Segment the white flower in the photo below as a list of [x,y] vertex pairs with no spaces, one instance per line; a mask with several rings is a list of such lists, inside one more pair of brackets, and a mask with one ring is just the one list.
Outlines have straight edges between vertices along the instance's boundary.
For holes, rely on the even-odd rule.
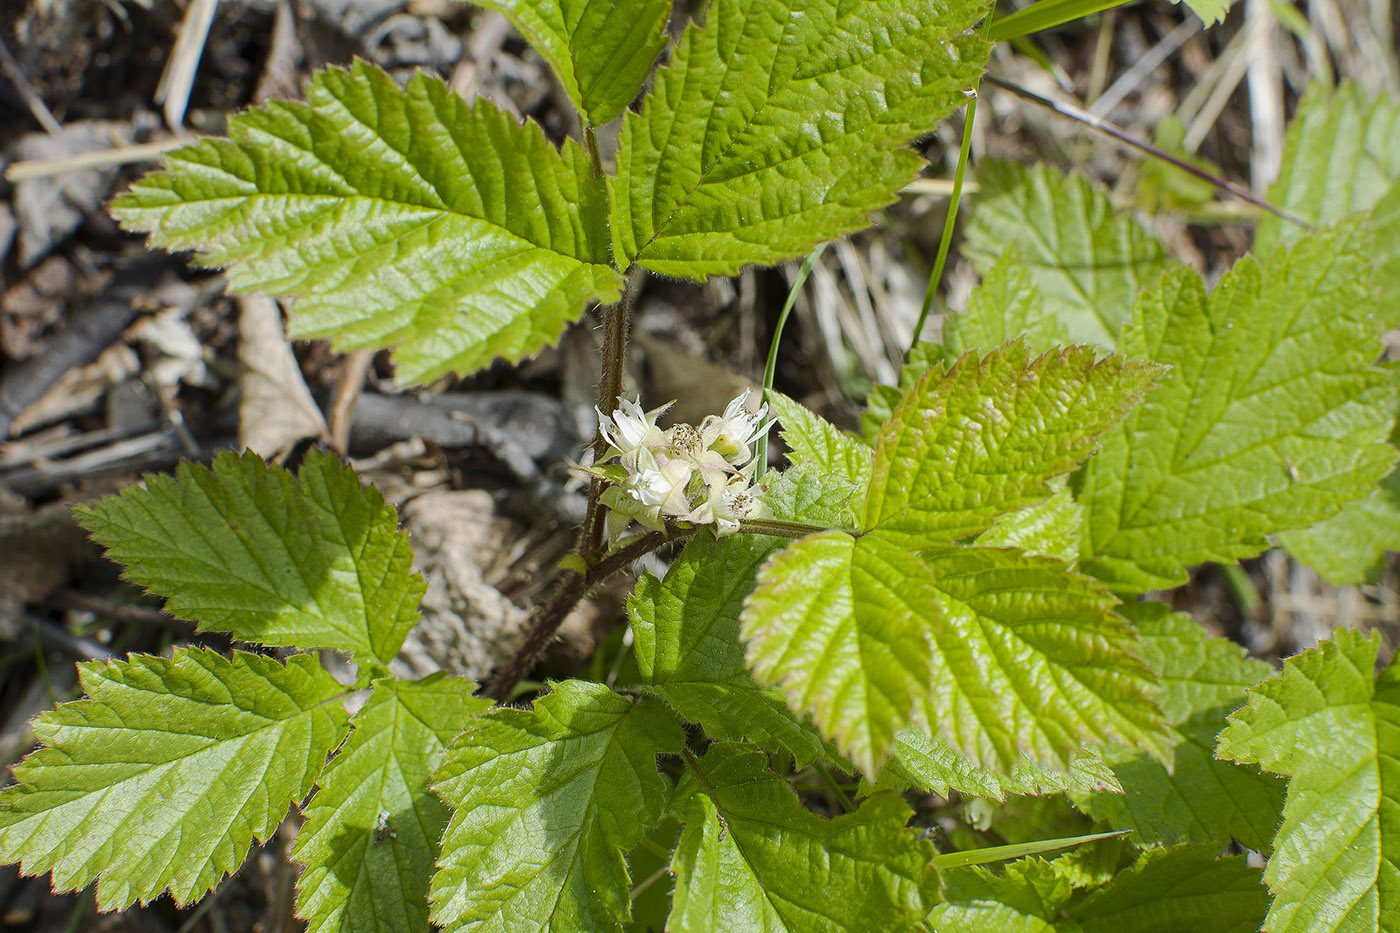
[[721,487],[710,487],[709,495],[681,520],[699,524],[712,524],[716,526],[716,534],[721,536],[737,532],[743,519],[767,517],[770,513],[766,506],[749,486],[746,479],[737,475]]
[[644,470],[635,477],[634,495],[645,505],[658,507],[662,514],[674,516],[686,513],[690,507],[688,490],[695,468],[683,458],[666,459],[654,469]]
[[606,416],[598,409],[600,431],[610,446],[603,459],[617,456],[621,464],[632,472],[654,466],[654,451],[669,446],[670,438],[656,426],[656,419],[668,410],[675,402],[670,402],[649,412],[642,411],[638,400],[632,401],[618,396],[618,407],[611,416]]
[[766,404],[760,405],[757,412],[749,412],[745,406],[750,392],[746,391],[728,404],[722,416],[708,416],[702,423],[700,430],[703,448],[716,451],[736,467],[743,467],[752,457],[751,445],[765,434],[777,419],[764,420],[768,410]]

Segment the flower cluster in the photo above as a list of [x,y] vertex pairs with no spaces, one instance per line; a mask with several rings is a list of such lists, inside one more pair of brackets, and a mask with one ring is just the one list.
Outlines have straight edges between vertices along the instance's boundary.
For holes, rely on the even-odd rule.
[[608,538],[615,540],[633,519],[660,531],[665,520],[714,525],[718,535],[736,532],[742,519],[769,515],[752,484],[757,463],[751,446],[771,428],[765,404],[755,413],[746,410],[747,392],[728,403],[723,415],[709,415],[698,427],[682,423],[662,431],[655,422],[673,403],[645,412],[637,402],[619,398],[617,410],[609,417],[599,412],[600,430],[609,447],[589,473],[612,481],[600,499],[610,510],[607,521]]

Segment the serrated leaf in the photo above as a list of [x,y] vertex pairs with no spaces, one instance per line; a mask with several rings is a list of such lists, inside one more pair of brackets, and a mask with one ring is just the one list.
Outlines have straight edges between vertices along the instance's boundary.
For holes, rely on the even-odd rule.
[[1184,929],[1210,933],[1250,933],[1258,929],[1266,907],[1266,894],[1259,882],[1259,870],[1248,866],[1243,856],[1216,858],[1214,850],[1200,846],[1150,850],[1140,855],[1138,862],[1080,900],[1067,879],[1054,871],[1055,863],[1032,858],[1011,864],[1002,876],[980,867],[945,873],[947,903],[933,908],[929,922],[941,933],[1058,933],[1178,933]]
[[1261,264],[1249,256],[1241,259],[1209,294],[1195,272],[1177,268],[1141,297],[1123,341],[1124,351],[1173,367],[1085,469],[1077,498],[1086,511],[1081,566],[1122,591],[1143,591],[1185,583],[1187,565],[1208,561],[1229,562],[1264,551],[1268,534],[1306,526],[1336,514],[1346,503],[1364,497],[1392,465],[1396,452],[1388,445],[1393,393],[1386,375],[1370,364],[1380,353],[1380,331],[1369,286],[1368,239],[1360,222],[1350,222],[1315,234]]
[[1376,582],[1385,564],[1385,552],[1400,550],[1400,472],[1391,472],[1370,495],[1353,503],[1336,515],[1308,528],[1277,534],[1276,539],[1294,558],[1310,567],[1330,582],[1340,585]]
[[704,534],[693,537],[661,581],[650,575],[642,575],[628,601],[637,662],[645,681],[684,718],[700,724],[710,738],[717,740],[748,740],[776,754],[788,754],[800,769],[818,758],[832,758],[823,739],[809,721],[792,716],[777,691],[760,689],[747,670],[739,634],[739,615],[761,564],[783,544],[775,538],[744,534],[719,538]]
[[295,337],[331,336],[340,349],[393,347],[399,381],[426,381],[448,372],[472,373],[498,357],[517,362],[553,342],[589,301],[611,302],[620,293],[622,278],[609,264],[606,198],[581,148],[571,141],[557,152],[534,122],[522,125],[480,98],[470,106],[438,80],[419,71],[401,91],[388,75],[364,61],[319,72],[307,88],[307,103],[272,102],[229,119],[229,139],[206,139],[166,155],[166,170],[148,175],[113,202],[112,212],[128,230],[148,231],[155,246],[196,250],[199,263],[226,268],[233,289],[301,296],[290,324]]
[[788,784],[767,770],[762,754],[742,745],[716,743],[678,789],[678,805],[685,805],[685,827],[672,860],[677,883],[667,931],[803,931],[912,930],[936,898],[937,884],[932,847],[905,825],[913,812],[895,795],[882,793],[864,801],[857,811],[828,821],[805,809]]
[[429,793],[429,781],[451,739],[465,728],[471,715],[492,708],[489,700],[470,696],[477,685],[464,679],[436,674],[416,682],[382,679],[374,681],[371,698],[352,720],[354,731],[320,779],[291,855],[305,867],[298,882],[297,915],[308,921],[308,933],[375,931],[413,933],[426,929],[428,884],[433,872],[439,836],[449,820],[447,808]]
[[312,450],[297,476],[250,453],[219,452],[211,468],[182,463],[175,477],[149,475],[144,488],[133,486],[94,504],[76,507],[73,512],[113,559],[126,565],[125,577],[167,599],[166,610],[207,630],[226,631],[240,639],[269,645],[343,649],[389,663],[418,617],[417,605],[426,585],[411,569],[412,552],[406,534],[398,530],[396,510],[334,457]]
[[985,275],[1010,244],[1016,244],[1034,286],[1043,297],[1045,312],[1075,341],[1115,350],[1122,325],[1129,320],[1134,299],[1142,288],[1152,283],[1169,266],[1161,243],[1126,213],[1116,212],[1107,196],[1081,174],[1062,175],[1043,165],[1029,168],[1009,163],[984,160],[978,164],[977,177],[982,190],[975,200],[962,251]]
[[546,0],[479,0],[480,5],[503,12],[552,68],[575,107],[592,126],[601,126],[621,114],[639,93],[655,61],[667,44],[666,23],[672,8],[668,0]]
[[1283,671],[1251,689],[1246,706],[1231,715],[1218,743],[1218,756],[1243,763],[1252,763],[1290,778],[1283,818],[1264,877],[1275,899],[1263,928],[1273,933],[1393,930],[1400,919],[1397,880],[1400,876],[1400,841],[1393,819],[1400,802],[1400,671],[1393,663],[1377,678],[1374,673],[1381,634],[1369,637],[1348,629],[1338,629],[1330,641],[1285,661]]
[[78,665],[86,699],[63,704],[35,720],[34,732],[44,746],[13,769],[17,784],[0,791],[0,862],[21,861],[25,875],[52,871],[55,891],[76,890],[98,878],[97,903],[103,911],[151,901],[166,890],[181,905],[199,898],[240,865],[254,840],[268,840],[292,805],[306,796],[345,731],[346,714],[338,701],[346,691],[308,655],[292,656],[285,665],[271,658],[239,652],[230,659],[200,648],[176,648],[171,659],[135,654],[126,661]]
[[874,465],[861,525],[912,549],[950,543],[988,528],[998,515],[1028,506],[1052,495],[1048,480],[1073,469],[1093,451],[1099,434],[1114,426],[1161,374],[1160,366],[1111,354],[1096,361],[1094,348],[1073,347],[1033,357],[1024,343],[1019,341],[997,348],[983,357],[966,354],[944,374],[933,370],[915,382],[876,437]]
[[1072,567],[1078,558],[1080,547],[1080,536],[1083,520],[1083,511],[1066,488],[1062,487],[1049,498],[1039,503],[998,517],[989,528],[977,537],[974,543],[983,547],[1016,548],[1032,554],[1057,558]]
[[990,47],[969,30],[987,9],[979,0],[873,0],[854,4],[837,0],[716,0],[705,13],[704,24],[687,27],[639,113],[624,117],[617,159],[618,173],[612,184],[614,254],[620,267],[633,263],[659,273],[693,279],[737,273],[744,265],[772,263],[806,254],[818,243],[869,226],[869,213],[890,203],[923,165],[921,157],[904,147],[965,101],[964,91],[980,73]]
[[[1367,93],[1362,87],[1351,82],[1330,90],[1318,82],[1311,84],[1286,132],[1279,175],[1266,194],[1270,203],[1314,225],[1331,224],[1354,211],[1370,211],[1400,178],[1400,99]],[[1307,231],[1272,214],[1264,214],[1255,227],[1254,253],[1267,257],[1277,245],[1296,243]]]
[[1245,657],[1241,648],[1225,639],[1207,639],[1201,626],[1184,614],[1172,613],[1160,602],[1125,605],[1118,610],[1132,620],[1142,638],[1141,658],[1159,675],[1164,688],[1160,702],[1175,735],[1175,755],[1171,771],[1147,756],[1122,749],[1106,750],[1105,758],[1122,789],[1121,793],[1087,793],[1077,788],[1070,791],[1079,808],[1116,829],[1133,829],[1132,841],[1140,846],[1198,843],[1223,848],[1231,838],[1256,851],[1268,853],[1283,804],[1283,782],[1252,767],[1234,765],[1214,758],[1215,737],[1225,726],[1225,716],[1243,704],[1245,690],[1270,673],[1268,664]]
[[1030,271],[1022,258],[1020,246],[1014,240],[1001,253],[969,295],[966,312],[949,314],[944,318],[941,342],[947,359],[951,362],[971,351],[977,350],[984,354],[1021,336],[1031,349],[1040,352],[1071,342],[1069,331],[1058,317],[1046,313],[1043,295],[1032,282]]
[[525,711],[502,707],[474,719],[451,746],[433,787],[454,811],[442,841],[442,855],[430,888],[431,920],[448,931],[617,930],[628,917],[629,879],[624,856],[660,818],[668,789],[656,766],[656,754],[678,752],[684,737],[672,714],[654,699],[629,700],[598,684],[570,679]]
[[789,449],[788,460],[795,465],[810,461],[827,473],[839,476],[863,490],[870,480],[872,448],[857,436],[840,430],[804,406],[783,394],[770,390],[764,394],[772,414],[778,419],[781,437]]
[[1038,795],[1063,792],[1068,790],[1122,792],[1115,776],[1096,751],[1089,750],[1072,761],[1068,770],[1050,768],[1025,759],[1009,774],[1000,774],[977,766],[951,749],[941,737],[924,735],[916,729],[906,729],[895,736],[888,763],[872,787],[876,789],[906,790],[912,787],[945,797],[954,792],[967,796],[1004,800],[1009,795]]
[[855,525],[858,505],[864,490],[841,475],[826,472],[814,462],[805,461],[779,473],[770,473],[764,478],[761,499],[777,519],[833,528],[850,529]]
[[756,680],[779,686],[792,709],[811,713],[818,726],[869,776],[877,774],[896,735],[920,714],[974,764],[1009,774],[1024,758],[1067,769],[1087,742],[1122,741],[1164,756],[1161,715],[1152,701],[1153,677],[1131,654],[1136,642],[1129,626],[1110,611],[1115,600],[1089,580],[1066,572],[1061,563],[1002,550],[966,548],[932,552],[923,560],[874,534],[827,532],[803,539],[767,561],[740,620]]

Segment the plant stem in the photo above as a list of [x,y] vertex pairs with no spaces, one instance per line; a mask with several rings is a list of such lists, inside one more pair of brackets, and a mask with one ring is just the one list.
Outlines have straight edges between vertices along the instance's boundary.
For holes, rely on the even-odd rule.
[[[765,395],[773,388],[779,344],[788,318],[795,304],[796,299],[810,273],[813,266],[825,250],[828,243],[821,243],[805,259],[789,291],[772,336],[765,367],[762,387]],[[758,465],[755,479],[760,479],[767,468],[767,433],[757,439],[755,447],[755,461]]]
[[800,522],[771,519],[756,519],[744,519],[739,522],[739,533],[758,534],[793,539],[799,539],[815,533],[835,530],[844,531],[853,535],[857,533],[850,529],[834,529],[826,526],[812,525]]

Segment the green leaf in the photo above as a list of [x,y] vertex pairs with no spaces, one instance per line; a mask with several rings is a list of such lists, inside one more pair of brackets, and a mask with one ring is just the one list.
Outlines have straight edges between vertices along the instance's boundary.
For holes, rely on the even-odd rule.
[[[1400,178],[1400,98],[1369,95],[1361,86],[1349,83],[1330,90],[1318,82],[1311,84],[1288,128],[1278,178],[1267,191],[1268,202],[1309,223],[1317,225],[1332,224],[1353,211],[1370,211]],[[1306,230],[1270,214],[1262,215],[1255,229],[1254,253],[1267,257],[1278,244],[1293,244],[1306,235]]]
[[840,430],[804,406],[787,396],[769,389],[764,395],[772,414],[778,419],[782,438],[789,449],[788,460],[794,465],[810,461],[827,473],[842,477],[850,483],[862,489],[870,482],[872,450],[859,436]]
[[998,515],[1030,505],[1052,495],[1048,480],[1073,469],[1094,450],[1098,435],[1114,426],[1162,373],[1160,366],[1111,354],[1097,361],[1093,347],[1073,347],[1032,357],[1024,342],[1003,345],[980,359],[975,353],[964,356],[945,373],[931,371],[915,383],[876,436],[873,477],[866,497],[862,528],[880,530],[883,536],[912,549],[949,543],[987,529]]
[[1371,365],[1382,349],[1369,282],[1368,239],[1361,223],[1351,222],[1318,233],[1261,264],[1249,256],[1239,260],[1208,296],[1199,275],[1177,268],[1139,300],[1123,351],[1172,366],[1171,371],[1086,467],[1077,499],[1086,511],[1081,566],[1123,591],[1142,591],[1185,583],[1187,565],[1208,561],[1230,562],[1266,549],[1266,535],[1308,525],[1336,514],[1347,503],[1365,496],[1392,465],[1396,452],[1388,445],[1393,395],[1387,375]]
[[346,691],[308,655],[295,655],[283,664],[271,658],[239,652],[230,659],[201,648],[177,648],[169,659],[134,653],[127,661],[78,665],[86,699],[63,704],[35,720],[35,735],[45,745],[13,769],[17,783],[0,793],[0,862],[21,861],[24,875],[52,871],[55,891],[77,890],[98,879],[97,902],[101,910],[122,909],[137,901],[148,902],[167,890],[179,905],[198,899],[243,862],[254,839],[267,841],[294,803],[305,797],[343,735],[347,717],[339,701]]
[[1086,742],[1122,741],[1164,756],[1161,715],[1152,701],[1153,677],[1131,654],[1136,642],[1130,628],[1110,610],[1115,600],[1090,580],[1067,572],[1061,563],[1002,550],[967,548],[933,552],[923,560],[876,535],[829,532],[806,537],[768,560],[740,620],[756,680],[779,686],[792,709],[811,713],[818,726],[870,777],[878,772],[896,735],[919,715],[937,727],[953,748],[979,766],[1010,773],[1028,756],[1032,762],[1068,769]]
[[1133,301],[1143,287],[1152,283],[1169,266],[1161,243],[1127,214],[1116,212],[1107,196],[1082,175],[1062,175],[1043,165],[1028,168],[1010,163],[982,161],[977,173],[980,186],[962,252],[985,274],[1011,244],[1016,244],[1033,284],[1043,297],[1045,310],[1074,341],[1116,350],[1119,331],[1130,317]]
[[937,600],[930,571],[920,559],[875,535],[855,537],[841,531],[814,534],[775,554],[764,566],[741,616],[742,635],[748,642],[747,657],[759,684],[777,685],[793,711],[811,713],[816,724],[866,775],[874,775],[885,758],[895,733],[911,722],[918,701],[928,693],[932,669],[931,631],[936,622]]
[[448,372],[472,373],[498,357],[517,362],[553,342],[589,301],[612,301],[620,293],[622,278],[609,264],[606,196],[580,146],[566,141],[561,155],[533,122],[522,125],[484,100],[468,105],[439,80],[418,72],[403,90],[375,66],[359,60],[348,69],[329,68],[312,79],[305,103],[273,102],[230,119],[228,140],[206,139],[166,155],[166,171],[148,175],[113,202],[113,213],[128,230],[150,231],[153,244],[170,249],[196,249],[201,264],[225,267],[234,290],[301,295],[290,325],[296,337],[330,336],[340,349],[394,347],[399,381],[426,381]]
[[600,126],[619,116],[638,95],[656,59],[667,44],[666,23],[672,8],[669,0],[628,0],[622,4],[611,0],[480,0],[480,5],[502,11],[550,65],[575,107],[591,126]]
[[1215,737],[1224,728],[1226,715],[1242,705],[1246,689],[1271,672],[1267,663],[1246,658],[1241,648],[1226,639],[1207,639],[1201,626],[1182,613],[1170,613],[1165,605],[1154,602],[1122,606],[1119,610],[1134,622],[1142,638],[1142,659],[1160,676],[1164,689],[1160,702],[1175,735],[1175,755],[1172,770],[1146,756],[1124,749],[1109,749],[1104,755],[1123,791],[1116,793],[1086,793],[1075,787],[1070,794],[1083,811],[1117,829],[1133,829],[1132,841],[1142,847],[1190,842],[1222,848],[1233,838],[1252,850],[1268,852],[1283,804],[1283,782],[1252,767],[1239,766],[1214,758]]
[[863,487],[858,487],[841,475],[826,472],[814,462],[805,461],[780,473],[769,473],[764,477],[761,498],[776,519],[850,530],[856,523],[858,500],[863,497]]
[[924,735],[915,729],[906,729],[895,736],[889,761],[873,788],[903,791],[912,787],[945,797],[954,792],[967,796],[1003,800],[1009,795],[1038,795],[1063,792],[1067,790],[1123,792],[1113,773],[1095,751],[1088,750],[1072,761],[1068,771],[1049,768],[1024,758],[1010,774],[1000,774],[974,765],[967,759],[952,751],[941,737]]
[[1394,816],[1400,804],[1400,670],[1392,663],[1377,679],[1373,673],[1380,646],[1380,632],[1369,638],[1353,630],[1339,629],[1332,640],[1285,661],[1283,671],[1249,691],[1248,705],[1233,714],[1219,738],[1217,755],[1239,762],[1253,763],[1290,778],[1283,818],[1264,877],[1275,899],[1264,927],[1273,933],[1393,930],[1399,913],[1397,879],[1400,851]]
[[714,0],[701,25],[688,26],[638,114],[628,114],[623,122],[612,189],[614,254],[620,268],[633,263],[659,273],[698,280],[807,254],[819,242],[867,227],[870,213],[890,203],[924,164],[906,145],[966,101],[965,91],[981,72],[990,48],[969,30],[987,9],[980,0]]
[[309,921],[308,932],[389,931],[412,933],[426,929],[428,885],[438,852],[437,842],[448,820],[448,809],[429,793],[429,781],[451,739],[465,728],[471,715],[491,708],[491,701],[470,696],[477,685],[464,679],[437,674],[416,682],[376,679],[369,702],[353,718],[354,731],[325,772],[298,833],[292,857],[305,866],[298,883],[297,915]]
[[988,864],[1020,858],[1025,856],[1036,855],[1118,837],[1119,832],[1101,832],[1071,837],[1042,840],[988,847],[974,850],[943,853],[934,858],[933,863],[941,869],[946,869]]
[[905,825],[913,812],[895,795],[882,793],[864,801],[857,811],[828,821],[806,810],[786,782],[767,771],[762,754],[738,744],[715,744],[678,787],[676,807],[685,806],[685,827],[671,863],[677,880],[668,931],[805,931],[901,930],[914,928],[937,896],[933,848]]
[[660,819],[668,789],[656,766],[656,754],[678,752],[684,736],[670,712],[655,699],[628,700],[595,683],[570,679],[526,710],[500,707],[473,720],[448,750],[446,760],[436,775],[434,789],[455,810],[443,838],[439,869],[431,884],[432,921],[448,931],[618,930],[629,915],[629,878],[623,855]]
[[1369,496],[1352,503],[1340,513],[1308,528],[1282,533],[1276,536],[1278,542],[1296,559],[1310,567],[1334,584],[1357,584],[1377,581],[1385,564],[1385,552],[1400,550],[1400,472],[1391,472]]
[[1001,548],[1014,547],[1030,553],[1059,559],[1072,566],[1078,560],[1083,511],[1066,488],[1061,488],[1048,499],[1015,512],[1008,513],[997,518],[991,527],[977,537],[975,543],[980,546]]
[[226,631],[241,639],[269,645],[342,649],[389,663],[418,617],[417,605],[426,585],[411,569],[412,553],[407,534],[398,530],[396,510],[333,456],[312,450],[297,476],[250,453],[219,452],[211,469],[182,463],[175,477],[149,475],[144,488],[133,486],[91,505],[75,507],[74,513],[114,560],[126,564],[126,578],[167,599],[168,612],[197,623],[201,631]]
[[770,751],[790,755],[799,769],[816,758],[830,758],[824,740],[808,720],[795,718],[776,691],[760,689],[747,670],[739,634],[739,615],[761,564],[783,545],[777,539],[752,535],[736,535],[718,539],[704,534],[693,537],[661,581],[649,574],[642,575],[628,601],[637,662],[650,691],[662,696],[683,718],[700,724],[710,738],[717,740],[748,740]]
[[1243,855],[1216,859],[1214,850],[1202,846],[1149,850],[1140,856],[1137,863],[1080,899],[1070,879],[1056,871],[1057,860],[1028,859],[1011,864],[1002,876],[981,868],[945,872],[945,903],[934,908],[928,920],[939,933],[1118,933],[1179,933],[1185,929],[1213,933],[1251,933],[1258,930],[1268,901],[1257,870],[1248,866]]
[[983,354],[1022,336],[1031,349],[1040,352],[1071,342],[1068,330],[1059,318],[1046,313],[1044,296],[1033,283],[1030,271],[1022,258],[1020,245],[1013,241],[1003,251],[969,295],[966,313],[950,313],[943,322],[942,343],[945,357],[951,362],[967,352],[978,350]]

